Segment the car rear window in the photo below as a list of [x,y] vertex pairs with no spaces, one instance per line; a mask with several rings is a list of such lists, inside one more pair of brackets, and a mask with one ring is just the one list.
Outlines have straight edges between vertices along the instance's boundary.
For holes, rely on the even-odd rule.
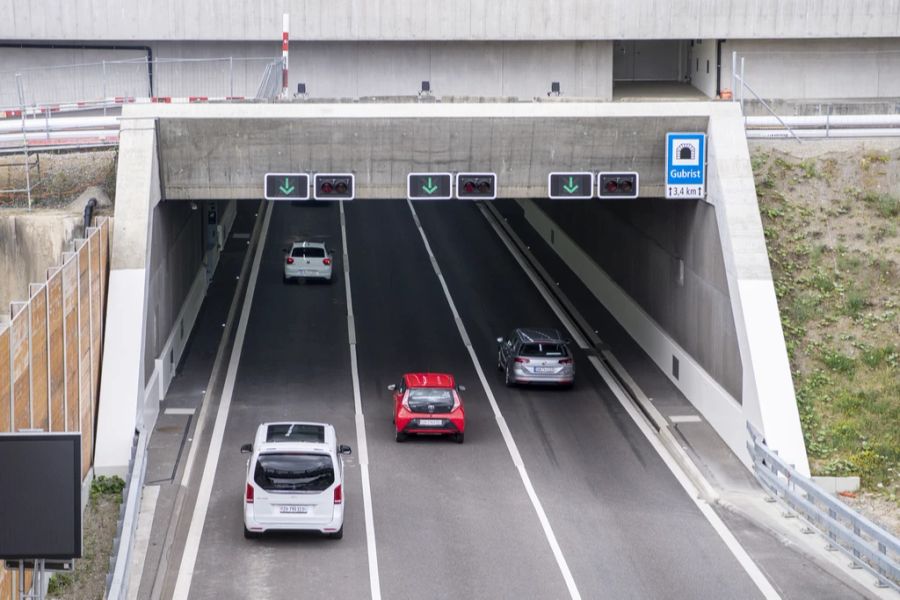
[[294,247],[291,252],[291,256],[294,257],[321,258],[325,257],[325,252],[323,248],[319,247]]
[[519,352],[519,355],[531,357],[551,357],[568,356],[568,351],[566,345],[558,343],[530,343],[523,344]]
[[454,402],[451,389],[429,388],[410,388],[408,398],[408,404],[411,411],[418,412],[448,412],[452,410]]
[[266,433],[266,442],[307,442],[324,443],[325,439],[325,433],[323,425],[305,424],[297,424],[286,423],[280,424],[268,425]]
[[310,492],[323,491],[333,484],[335,479],[334,469],[330,456],[319,454],[290,453],[265,453],[258,456],[254,477],[255,483],[267,491],[293,491]]

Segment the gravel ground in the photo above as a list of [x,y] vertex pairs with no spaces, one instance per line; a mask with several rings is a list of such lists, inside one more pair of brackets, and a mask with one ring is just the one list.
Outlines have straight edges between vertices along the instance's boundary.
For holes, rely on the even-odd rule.
[[[105,150],[33,154],[29,158],[33,208],[62,208],[87,188],[93,186],[101,187],[110,198],[114,198],[117,156],[118,150]],[[27,187],[22,155],[0,155],[0,208],[23,208],[28,206],[27,194],[23,192],[11,192],[7,190],[21,190]]]

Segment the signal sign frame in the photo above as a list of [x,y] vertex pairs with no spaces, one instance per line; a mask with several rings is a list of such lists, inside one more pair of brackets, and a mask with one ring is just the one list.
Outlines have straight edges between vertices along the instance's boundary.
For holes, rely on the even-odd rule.
[[[455,197],[459,200],[472,200],[476,201],[481,200],[493,200],[497,198],[498,178],[496,173],[488,172],[465,172],[463,173],[457,173],[455,180]],[[491,196],[463,197],[460,196],[460,177],[492,177],[494,184]]]
[[[553,200],[586,200],[593,199],[594,195],[594,172],[552,172],[548,174],[548,197]],[[590,184],[587,189],[588,191],[587,195],[554,195],[552,182],[554,176],[571,177],[580,177],[587,176],[590,180]]]
[[[599,172],[597,175],[597,188],[598,198],[605,199],[635,199],[639,197],[639,191],[640,187],[639,182],[639,173],[635,171],[615,171],[613,172]],[[604,195],[602,188],[602,181],[604,176],[633,176],[634,176],[635,185],[634,186],[633,194],[627,195],[618,194],[612,195]]]
[[[266,173],[264,180],[264,199],[271,201],[301,201],[310,199],[309,186],[310,188],[310,177],[308,173]],[[301,184],[300,188],[306,193],[302,196],[293,196],[289,195],[279,196],[269,196],[268,191],[268,185],[269,177],[297,177],[306,179],[305,190]]]
[[[407,180],[407,198],[411,200],[449,200],[453,199],[453,174],[449,172],[438,172],[434,173],[426,172],[419,172],[415,173],[408,173]],[[413,194],[412,185],[412,177],[431,177],[433,178],[446,177],[448,184],[447,196],[437,196]]]
[[[336,201],[355,200],[355,177],[353,173],[315,173],[312,180],[313,188],[313,199],[321,201]],[[350,193],[349,197],[320,197],[318,194],[318,187],[317,180],[320,178],[338,178],[341,177],[349,177],[350,181]]]

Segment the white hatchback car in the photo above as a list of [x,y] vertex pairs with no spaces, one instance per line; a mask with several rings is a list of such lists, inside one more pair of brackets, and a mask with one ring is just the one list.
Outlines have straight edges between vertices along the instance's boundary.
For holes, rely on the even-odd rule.
[[303,241],[293,243],[290,248],[285,250],[283,281],[288,284],[291,280],[306,279],[314,279],[331,281],[333,259],[330,251],[323,243]]
[[254,538],[265,532],[275,530],[308,530],[319,531],[335,539],[343,538],[344,503],[343,492],[343,455],[351,453],[351,447],[337,444],[334,426],[328,424],[304,422],[262,423],[258,428],[253,444],[246,444],[241,447],[241,453],[249,453],[243,502],[244,537]]

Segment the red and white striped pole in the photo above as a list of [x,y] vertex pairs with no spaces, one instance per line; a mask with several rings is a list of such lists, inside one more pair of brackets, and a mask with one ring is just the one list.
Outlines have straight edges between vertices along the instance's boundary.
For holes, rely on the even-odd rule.
[[285,13],[283,16],[283,29],[282,52],[283,63],[282,78],[282,98],[289,98],[288,68],[289,62],[289,54],[288,50],[289,46],[289,14]]

